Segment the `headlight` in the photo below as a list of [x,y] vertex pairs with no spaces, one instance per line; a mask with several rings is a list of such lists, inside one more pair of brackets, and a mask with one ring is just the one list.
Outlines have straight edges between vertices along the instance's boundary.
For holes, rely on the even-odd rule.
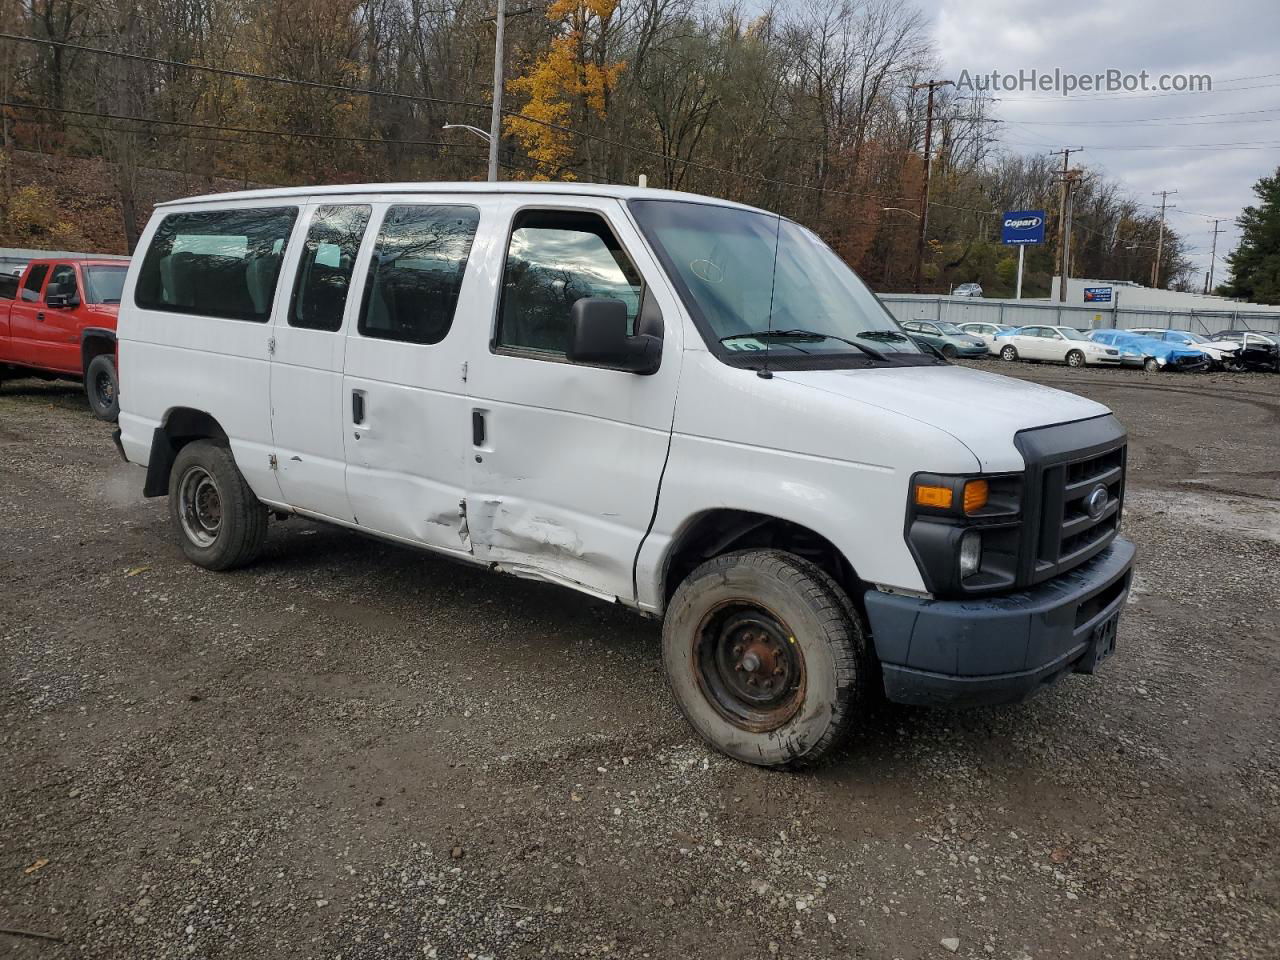
[[918,474],[912,478],[909,495],[906,539],[929,591],[940,596],[960,596],[1007,588],[1014,583],[1020,542],[1022,479],[1020,474],[977,476]]
[[970,529],[963,534],[960,541],[959,562],[959,574],[962,581],[978,572],[981,563],[982,549],[981,532]]

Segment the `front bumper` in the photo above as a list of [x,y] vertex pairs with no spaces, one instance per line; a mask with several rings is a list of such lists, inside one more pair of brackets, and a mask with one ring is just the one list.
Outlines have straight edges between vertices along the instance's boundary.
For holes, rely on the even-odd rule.
[[1114,642],[1114,621],[1127,597],[1136,547],[1129,541],[1117,538],[1107,549],[1083,565],[1027,591],[996,597],[954,601],[928,600],[870,590],[863,596],[875,646],[882,665],[886,697],[898,703],[940,706],[964,706],[1015,702],[1026,698],[1070,671],[1092,672],[1096,641]]

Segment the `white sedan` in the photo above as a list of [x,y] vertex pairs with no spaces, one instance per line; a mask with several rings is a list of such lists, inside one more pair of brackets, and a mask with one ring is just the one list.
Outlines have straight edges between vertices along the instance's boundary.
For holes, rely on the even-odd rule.
[[1117,348],[1093,342],[1077,329],[1063,326],[1026,326],[998,335],[999,356],[1006,361],[1022,360],[1059,362],[1074,367],[1089,365],[1120,365],[1122,358]]
[[989,353],[994,356],[999,356],[1000,347],[995,340],[1002,333],[1016,330],[1014,326],[985,322],[972,321],[965,323],[959,324],[959,329],[972,336],[979,338],[987,345]]

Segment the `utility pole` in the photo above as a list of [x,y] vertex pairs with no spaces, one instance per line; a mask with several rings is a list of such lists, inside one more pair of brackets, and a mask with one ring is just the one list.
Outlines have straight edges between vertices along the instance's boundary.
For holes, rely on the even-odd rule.
[[495,23],[495,47],[491,122],[490,131],[488,167],[488,181],[495,183],[498,179],[498,157],[501,135],[504,74],[504,36],[506,13],[506,0],[497,0],[497,9]]
[[917,242],[914,285],[914,291],[919,294],[922,289],[922,267],[928,222],[934,98],[935,90],[948,85],[954,85],[952,80],[932,80],[923,83],[913,84],[911,89],[927,89],[927,110],[924,145],[924,184]]
[[1069,264],[1067,247],[1069,242],[1068,209],[1069,183],[1069,158],[1072,153],[1083,151],[1083,147],[1067,148],[1052,152],[1051,156],[1061,155],[1063,159],[1062,173],[1060,181],[1061,185],[1058,232],[1059,274],[1060,274],[1059,301],[1066,302],[1067,280],[1069,273]]
[[1218,235],[1223,232],[1220,227],[1221,220],[1214,219],[1214,224],[1211,257],[1206,282],[1205,294],[1212,293],[1214,271],[1216,263],[1216,247]]
[[1161,196],[1160,219],[1156,255],[1152,271],[1152,287],[1156,289],[1160,288],[1159,280],[1162,257],[1163,240],[1167,202],[1167,197],[1179,191],[1173,190],[1165,190],[1152,193],[1152,196]]

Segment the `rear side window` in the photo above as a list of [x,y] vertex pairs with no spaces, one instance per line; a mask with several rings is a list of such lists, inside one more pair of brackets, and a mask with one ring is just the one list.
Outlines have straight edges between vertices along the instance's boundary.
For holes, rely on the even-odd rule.
[[451,205],[402,205],[389,207],[384,219],[367,277],[358,328],[363,336],[421,344],[434,344],[443,340],[451,327],[470,251],[479,221],[479,210],[475,207]]
[[499,325],[496,341],[498,346],[565,355],[569,342],[572,305],[579,299],[593,296],[622,300],[627,306],[627,333],[633,332],[643,293],[643,280],[604,219],[597,214],[578,211],[522,211],[514,220],[504,273]]
[[34,302],[39,300],[40,291],[49,268],[47,264],[38,264],[31,268],[22,286],[21,297],[23,301]]
[[135,300],[141,308],[266,323],[269,318],[286,245],[297,216],[297,207],[219,210],[172,214],[164,218],[156,231],[139,272]]
[[288,318],[289,326],[333,332],[341,327],[356,257],[371,214],[371,207],[367,205],[327,205],[317,209],[311,220],[296,277]]

